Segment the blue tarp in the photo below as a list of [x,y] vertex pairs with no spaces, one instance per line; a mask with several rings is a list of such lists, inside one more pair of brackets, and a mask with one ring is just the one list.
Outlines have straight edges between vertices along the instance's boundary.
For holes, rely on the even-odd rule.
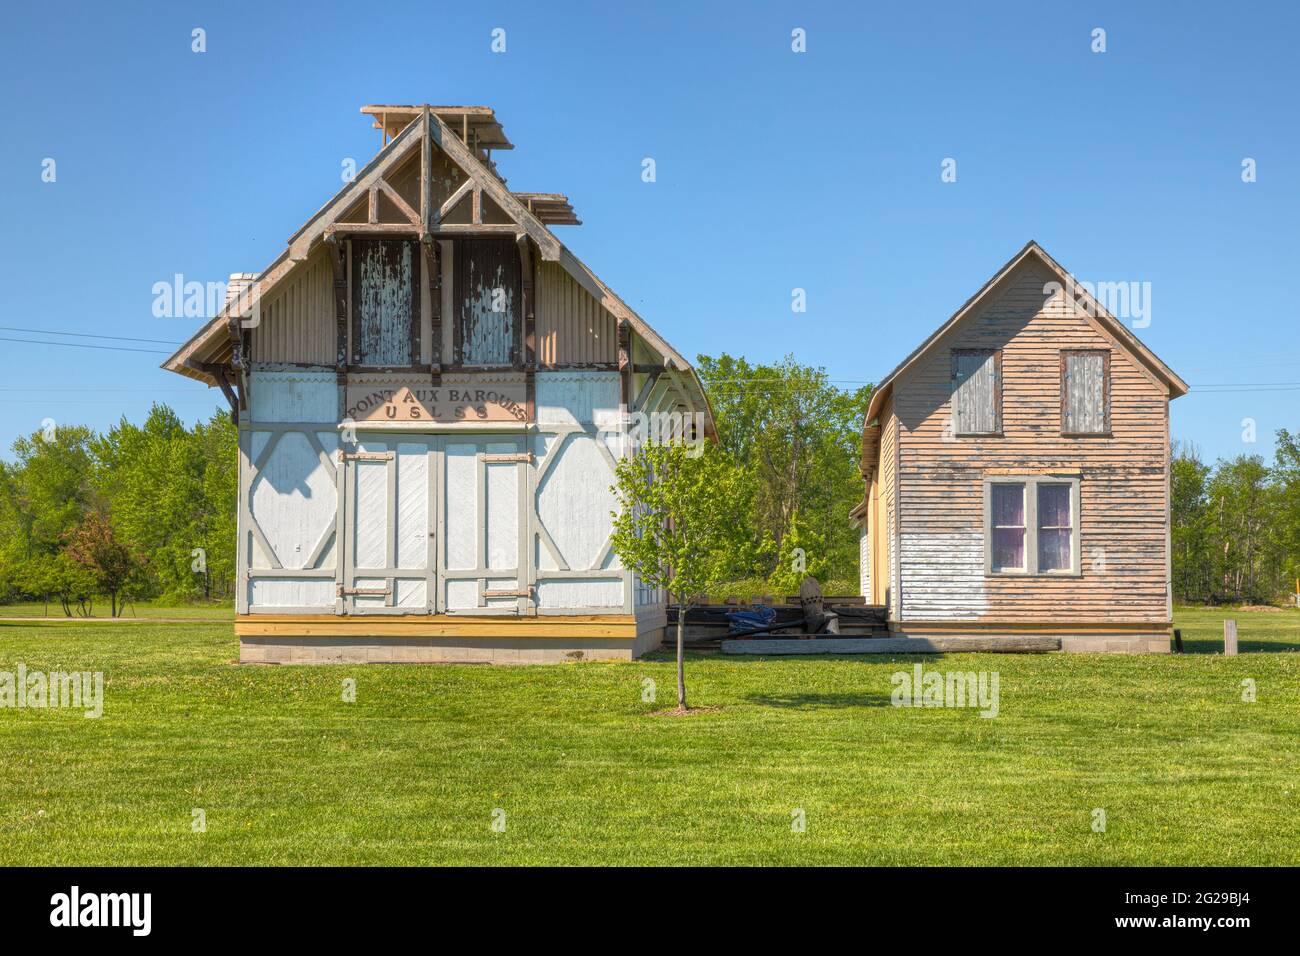
[[776,622],[777,613],[774,608],[761,605],[755,605],[748,609],[727,612],[726,616],[729,623],[729,634],[734,635],[762,627],[770,626]]

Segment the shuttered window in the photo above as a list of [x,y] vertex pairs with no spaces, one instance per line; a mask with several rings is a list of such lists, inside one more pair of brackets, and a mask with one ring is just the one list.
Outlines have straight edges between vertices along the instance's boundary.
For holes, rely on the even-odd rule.
[[952,355],[952,402],[953,430],[955,435],[995,435],[1001,431],[1001,353],[994,350],[953,350]]
[[352,351],[354,364],[381,367],[410,367],[418,361],[419,297],[414,286],[418,268],[414,242],[402,239],[352,239]]
[[1061,399],[1062,433],[1066,435],[1089,435],[1108,434],[1110,429],[1109,412],[1109,351],[1061,351]]
[[986,479],[984,485],[985,511],[985,565],[987,574],[1052,575],[1079,576],[1081,572],[1080,513],[1080,479],[1056,474],[1006,478]]
[[517,360],[521,305],[521,267],[518,249],[514,239],[459,239],[455,249],[455,328],[454,351],[458,364],[491,366],[510,365]]

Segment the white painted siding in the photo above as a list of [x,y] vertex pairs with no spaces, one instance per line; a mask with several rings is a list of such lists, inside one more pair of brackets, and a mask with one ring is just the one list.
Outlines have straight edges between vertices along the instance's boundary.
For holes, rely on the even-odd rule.
[[250,418],[251,422],[310,423],[336,423],[339,419],[339,399],[337,377],[333,370],[285,369],[255,366],[250,373]]

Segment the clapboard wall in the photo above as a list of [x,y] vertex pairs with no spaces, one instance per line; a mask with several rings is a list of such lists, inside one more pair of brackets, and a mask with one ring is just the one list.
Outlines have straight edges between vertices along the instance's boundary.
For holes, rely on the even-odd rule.
[[[1167,560],[1168,392],[1127,352],[1044,287],[1056,277],[1031,260],[1007,276],[980,312],[961,323],[894,386],[894,407],[898,416],[897,621],[992,620],[1006,622],[1061,620],[1168,623],[1169,618]],[[1077,577],[990,575],[984,569],[983,480],[988,474],[1019,472],[1077,474],[1080,480],[1082,575]],[[1002,436],[982,438],[954,437],[951,426],[952,349],[1002,349]],[[1061,434],[1061,350],[1102,349],[1110,351],[1111,435],[1067,438]],[[887,441],[882,442],[882,472],[889,467]]]

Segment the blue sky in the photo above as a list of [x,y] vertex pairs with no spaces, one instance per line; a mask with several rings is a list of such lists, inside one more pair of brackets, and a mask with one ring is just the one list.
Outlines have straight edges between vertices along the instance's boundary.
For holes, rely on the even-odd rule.
[[[557,228],[562,239],[684,354],[732,352],[767,361],[789,352],[848,386],[883,375],[1032,237],[1082,280],[1151,282],[1151,323],[1137,334],[1195,388],[1172,406],[1173,437],[1195,441],[1207,457],[1271,452],[1275,429],[1300,429],[1300,321],[1288,281],[1296,275],[1300,213],[1296,35],[1300,22],[1296,3],[1009,3],[335,4],[315,3],[10,4],[0,47],[0,83],[8,113],[0,154],[5,210],[0,249],[0,448],[49,419],[104,428],[164,400],[191,421],[221,405],[220,394],[156,368],[163,355],[2,341],[43,338],[14,328],[183,341],[199,322],[152,316],[152,285],[177,273],[203,282],[262,268],[282,250],[286,238],[339,187],[342,161],[368,159],[380,144],[358,107],[371,101],[493,105],[516,149],[498,156],[512,189],[567,192],[585,225]],[[166,351],[167,345],[62,337],[61,341]],[[941,161],[957,160],[957,182],[940,182]],[[807,313],[790,311],[793,288],[806,289]],[[791,52],[793,28],[806,29],[807,53]],[[193,28],[206,30],[207,52],[191,52]],[[657,182],[641,181],[643,158],[655,158]],[[1258,442],[1242,442],[1242,419],[1255,420]],[[1257,182],[1242,183],[1241,162],[1256,160]],[[506,52],[491,52],[492,29],[505,29]],[[1106,29],[1106,53],[1091,52],[1095,27]],[[44,159],[56,160],[56,182],[41,182]]]

